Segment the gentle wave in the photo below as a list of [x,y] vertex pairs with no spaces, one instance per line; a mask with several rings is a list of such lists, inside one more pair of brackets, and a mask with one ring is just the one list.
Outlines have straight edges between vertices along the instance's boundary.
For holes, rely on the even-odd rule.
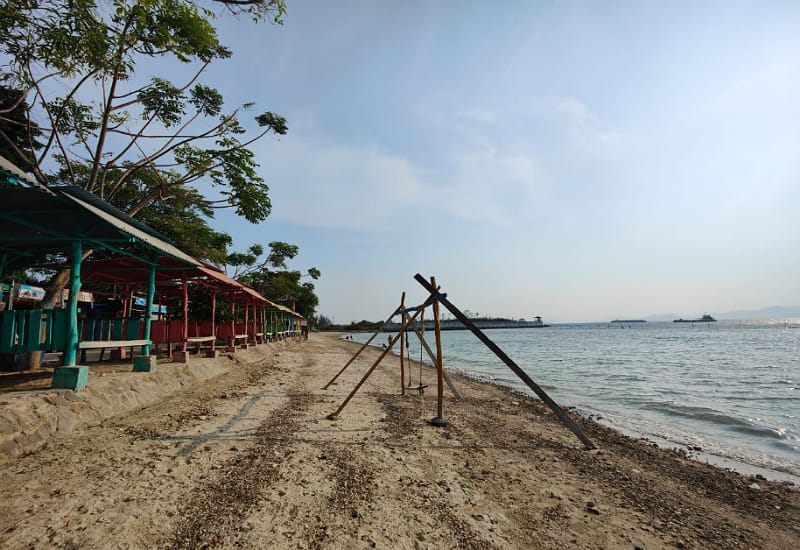
[[[717,455],[782,471],[800,472],[800,362],[796,359],[800,333],[785,329],[783,322],[722,322],[694,328],[666,323],[648,323],[620,330],[606,324],[556,325],[548,329],[486,330],[487,335],[559,403],[601,415],[618,428],[684,445],[701,446]],[[468,331],[443,332],[445,367],[532,393]],[[421,350],[411,339],[410,356],[417,359]]]

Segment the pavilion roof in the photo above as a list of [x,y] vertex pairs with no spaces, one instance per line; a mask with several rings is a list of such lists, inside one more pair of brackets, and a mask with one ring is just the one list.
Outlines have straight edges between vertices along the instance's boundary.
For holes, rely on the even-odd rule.
[[199,262],[179,249],[162,235],[120,211],[79,187],[66,186],[50,188],[37,187],[4,189],[0,190],[0,252],[15,257],[33,256],[37,253],[48,252],[68,252],[74,241],[82,240],[85,248],[110,250],[124,256],[137,258],[144,263],[152,264],[162,257],[169,258],[171,262],[188,266],[198,266]]

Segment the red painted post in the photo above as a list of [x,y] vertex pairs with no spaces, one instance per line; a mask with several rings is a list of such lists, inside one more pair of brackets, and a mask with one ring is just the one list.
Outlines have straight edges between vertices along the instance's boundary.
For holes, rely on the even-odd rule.
[[215,337],[215,339],[211,341],[211,349],[212,353],[215,350],[216,332],[215,316],[216,312],[216,306],[217,292],[218,292],[215,288],[212,295],[211,316],[211,335]]
[[185,358],[186,356],[188,341],[188,286],[185,276],[182,280],[182,285],[183,329],[183,338],[181,348]]

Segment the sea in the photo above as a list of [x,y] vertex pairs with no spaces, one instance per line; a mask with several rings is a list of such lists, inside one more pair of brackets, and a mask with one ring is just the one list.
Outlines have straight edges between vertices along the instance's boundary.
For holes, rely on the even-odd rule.
[[[800,318],[788,319],[676,323],[671,322],[558,324],[543,328],[497,329],[484,332],[562,407],[568,407],[631,436],[646,439],[666,448],[679,448],[694,458],[747,474],[800,485]],[[445,369],[534,395],[521,380],[468,330],[442,331],[443,360]],[[413,359],[431,362],[412,332],[408,351]],[[381,346],[392,333],[378,335],[371,344]],[[425,334],[426,343],[435,350],[433,331]],[[365,343],[371,334],[353,334],[353,339]],[[422,373],[426,384],[436,383],[430,372]]]

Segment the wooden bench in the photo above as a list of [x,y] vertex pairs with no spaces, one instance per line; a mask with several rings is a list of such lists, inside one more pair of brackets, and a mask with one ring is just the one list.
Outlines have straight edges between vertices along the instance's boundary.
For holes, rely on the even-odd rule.
[[199,354],[201,346],[205,343],[211,343],[213,349],[213,344],[216,340],[216,336],[193,336],[187,338],[187,344],[196,344],[195,352]]
[[215,341],[217,337],[213,336],[192,336],[194,337],[189,337],[187,338],[187,342],[192,343],[199,343]]
[[235,349],[237,341],[242,341],[241,345],[242,349],[246,349],[248,345],[248,334],[233,334],[232,340],[233,348]]
[[143,339],[139,340],[112,340],[90,341],[83,341],[79,343],[79,349],[85,349],[118,348],[134,347],[148,345],[153,345],[150,340]]

